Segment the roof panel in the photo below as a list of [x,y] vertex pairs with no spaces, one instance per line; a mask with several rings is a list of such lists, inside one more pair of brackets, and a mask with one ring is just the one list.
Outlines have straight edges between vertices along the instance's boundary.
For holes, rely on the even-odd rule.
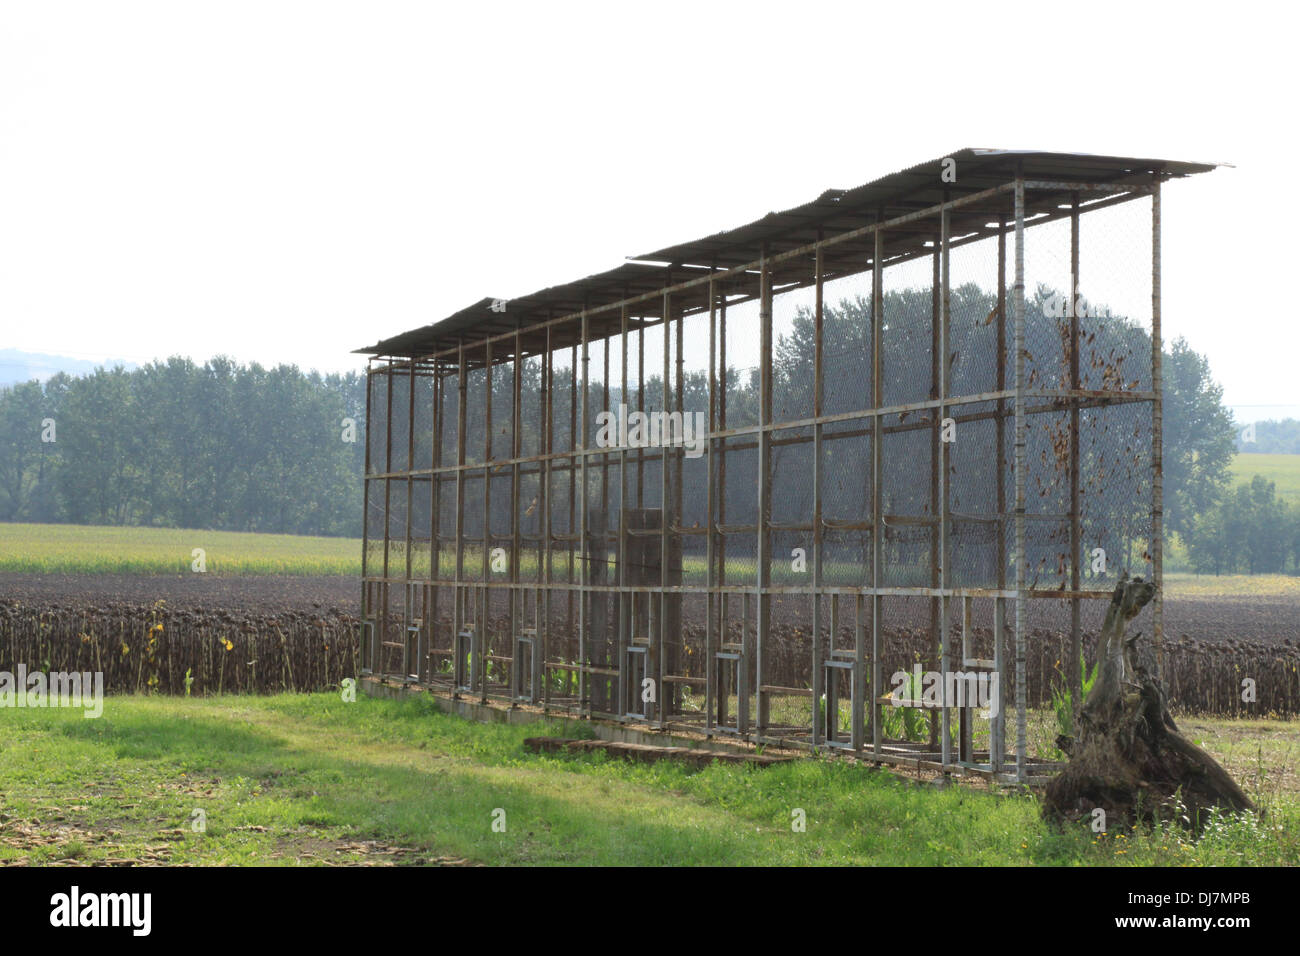
[[[1011,180],[1021,164],[1027,179],[1102,183],[1174,178],[1208,171],[1220,164],[1043,151],[966,148],[847,190],[829,189],[807,204],[768,214],[746,225],[640,255],[614,269],[509,300],[485,298],[435,323],[387,339],[358,352],[371,354],[410,357],[428,355],[507,331],[665,288],[694,270],[741,265],[758,259],[763,242],[778,251],[812,242],[820,228],[827,237],[870,224],[882,209],[886,218],[943,203],[945,194],[974,193]],[[970,207],[952,221],[955,235],[981,228],[990,211]],[[902,254],[924,242],[924,228],[898,232],[895,244],[887,244],[886,255]],[[940,178],[946,159],[956,160],[957,182],[945,185]],[[654,316],[658,308],[653,302],[632,314]],[[610,332],[610,322],[599,321],[601,333]],[[573,335],[562,336],[566,345]]]

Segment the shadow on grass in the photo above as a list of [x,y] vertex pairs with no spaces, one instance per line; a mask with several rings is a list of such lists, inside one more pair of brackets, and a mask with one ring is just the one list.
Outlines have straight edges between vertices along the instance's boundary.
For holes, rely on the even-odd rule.
[[112,747],[118,759],[154,760],[177,756],[196,758],[219,757],[224,755],[264,753],[273,748],[284,748],[284,739],[262,729],[232,726],[229,721],[187,716],[181,719],[163,720],[151,717],[105,718],[68,723],[62,727],[64,735],[72,739]]
[[[602,780],[540,758],[503,766],[496,745],[477,755],[454,757],[402,740],[378,741],[369,756],[363,744],[343,756],[316,749],[298,739],[291,742],[262,726],[233,725],[229,718],[191,716],[169,719],[147,713],[65,723],[60,730],[67,738],[104,748],[120,760],[182,765],[193,771],[251,780],[284,775],[284,783],[239,805],[239,823],[263,823],[275,829],[295,824],[312,828],[338,828],[350,838],[372,839],[488,863],[548,863],[645,865],[770,862],[770,840],[755,840],[754,826],[724,809],[634,783]],[[472,733],[477,726],[446,717],[445,731]],[[210,816],[213,836],[220,836],[227,812],[214,809]],[[418,708],[403,708],[396,722],[420,717]],[[322,727],[322,745],[335,746],[339,740]],[[502,779],[523,772],[523,780]]]

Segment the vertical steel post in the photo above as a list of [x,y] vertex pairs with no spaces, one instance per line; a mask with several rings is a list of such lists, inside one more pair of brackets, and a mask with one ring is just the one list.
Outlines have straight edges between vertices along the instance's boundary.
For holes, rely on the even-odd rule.
[[765,654],[770,636],[771,568],[771,519],[772,497],[771,455],[773,394],[772,372],[773,350],[772,334],[773,314],[772,278],[767,245],[763,243],[761,249],[760,282],[760,409],[758,499],[756,644],[755,653],[756,733],[760,736],[766,733],[769,720],[768,696],[764,689],[766,681]]
[[485,377],[484,383],[485,403],[484,411],[483,512],[483,547],[481,559],[482,576],[479,589],[481,609],[478,614],[480,625],[477,633],[479,649],[479,670],[481,702],[486,703],[488,699],[488,656],[490,652],[489,617],[491,606],[491,566],[490,562],[491,542],[491,480],[493,452],[493,428],[492,405],[493,367],[492,343],[490,337],[484,343]]
[[402,678],[406,679],[412,674],[418,647],[412,647],[410,628],[410,621],[418,610],[413,606],[413,596],[410,582],[413,574],[412,534],[412,507],[414,499],[414,479],[411,473],[414,463],[416,361],[412,358],[408,370],[407,447],[406,453],[405,480],[407,495],[405,514],[405,571],[403,583],[402,662],[403,669]]
[[1015,562],[1015,645],[1017,732],[1017,781],[1024,783],[1027,773],[1027,720],[1025,588],[1026,584],[1025,521],[1026,493],[1026,426],[1024,398],[1025,380],[1025,280],[1024,268],[1025,182],[1022,167],[1018,164],[1015,182],[1015,226],[1014,339],[1015,359],[1014,402]]
[[437,647],[437,635],[440,588],[439,584],[442,580],[440,540],[442,477],[441,473],[444,413],[443,377],[436,359],[433,367],[432,430],[430,500],[430,586],[429,617],[426,630],[428,637],[427,651],[422,665],[429,680],[433,677],[432,664],[432,651]]
[[[675,529],[684,525],[683,490],[685,452],[684,437],[686,411],[684,405],[685,382],[684,375],[684,314],[675,316],[676,375],[674,408],[679,415],[683,431],[678,435],[681,440],[673,451],[674,465],[672,484],[672,521]],[[666,666],[676,673],[681,673],[684,654],[681,646],[684,639],[682,624],[685,599],[683,594],[678,593],[669,598],[670,614],[664,619],[673,637],[673,652],[668,657]],[[670,538],[670,553],[663,558],[669,566],[671,574],[670,579],[677,586],[685,585],[686,578],[684,573],[685,537],[679,532],[674,532],[674,537]],[[664,688],[669,705],[668,712],[671,716],[680,712],[679,684],[671,683]]]
[[668,599],[666,590],[669,584],[670,552],[669,528],[673,520],[670,507],[670,470],[667,444],[665,440],[666,416],[671,406],[670,358],[671,353],[670,322],[672,305],[671,293],[664,291],[663,296],[662,320],[663,332],[662,378],[662,399],[659,435],[660,487],[660,590],[658,596],[658,620],[654,629],[657,649],[656,660],[657,668],[654,680],[655,702],[655,714],[659,728],[665,724],[667,713],[666,702],[669,698],[665,682],[668,635]]
[[[876,219],[877,228],[874,233],[872,280],[872,404],[873,428],[871,442],[872,552],[871,572],[872,580],[872,669],[870,693],[873,711],[873,752],[879,757],[882,749],[880,699],[882,691],[883,601],[881,589],[884,585],[882,573],[884,525],[881,484],[883,467],[883,433],[880,409],[884,403],[883,370],[882,360],[883,354],[883,209],[878,209]],[[832,629],[832,648],[835,635]]]
[[[628,714],[627,683],[629,678],[627,664],[627,650],[631,637],[633,596],[624,589],[628,586],[627,566],[628,514],[628,494],[627,447],[620,434],[619,453],[620,505],[617,582],[621,589],[618,595],[619,618],[618,623],[616,670],[618,674],[616,691],[617,699],[616,708],[621,720]],[[624,304],[620,311],[621,355],[621,384],[620,401],[626,411],[629,384],[628,373],[628,306]]]
[[[822,628],[821,590],[823,583],[822,553],[823,549],[822,506],[821,486],[822,482],[823,426],[819,421],[813,428],[813,495],[812,534],[813,563],[812,614],[812,742],[815,748],[824,741],[825,723],[820,702],[825,690],[825,681],[821,634]],[[822,246],[818,244],[815,255],[814,351],[813,404],[814,419],[823,415],[824,361],[824,260]],[[823,230],[818,228],[818,242],[823,238]],[[873,741],[877,730],[873,718]]]
[[[571,641],[574,629],[575,565],[574,535],[580,524],[576,514],[576,481],[579,464],[576,452],[578,448],[577,426],[579,350],[576,342],[570,349],[569,453],[567,457],[568,475],[568,505],[567,546],[568,572],[566,593],[566,616],[567,640]],[[578,681],[579,687],[578,702],[580,712],[583,704],[582,687],[583,675],[579,672]],[[579,635],[578,665],[582,667],[582,636]]]
[[[1082,550],[1080,483],[1080,415],[1078,397],[1072,396],[1070,402],[1069,424],[1070,444],[1069,454],[1070,510],[1070,585],[1074,595],[1070,598],[1071,624],[1067,673],[1071,691],[1072,727],[1077,727],[1082,700],[1081,639],[1081,600],[1077,593],[1081,587],[1080,563]],[[1080,389],[1080,353],[1081,329],[1078,315],[1080,239],[1079,196],[1076,190],[1071,196],[1071,286],[1069,298],[1069,388],[1073,393]]]
[[[610,573],[609,561],[611,520],[610,507],[610,455],[607,447],[600,452],[600,541],[598,555],[601,583],[606,587],[617,584],[616,575]],[[599,651],[602,666],[608,670],[618,670],[618,658],[610,655],[609,616],[612,604],[615,614],[615,631],[618,627],[618,605],[608,592],[602,592],[599,599],[601,620],[596,629],[603,644]],[[607,317],[603,323],[602,412],[610,413],[610,362],[611,340]],[[602,707],[607,712],[616,709],[616,703],[609,691],[610,681],[608,674],[602,674],[599,678],[604,689],[599,696]],[[613,643],[618,645],[618,636],[615,632]],[[596,614],[593,608],[589,613],[594,620]]]
[[717,661],[718,641],[715,634],[717,623],[717,597],[714,592],[716,584],[715,553],[716,520],[715,507],[717,492],[715,484],[714,449],[716,440],[711,437],[716,429],[716,390],[717,308],[715,284],[711,278],[708,284],[709,324],[708,410],[707,417],[709,438],[705,446],[705,458],[707,492],[705,525],[706,537],[706,619],[705,642],[705,730],[711,730],[716,724],[715,696],[717,691]]
[[[942,583],[942,515],[944,510],[940,491],[942,479],[941,409],[937,406],[931,411],[929,492],[930,514],[930,586],[937,592]],[[930,367],[932,400],[941,396],[941,370],[944,351],[940,333],[943,322],[941,301],[943,284],[942,263],[943,237],[942,223],[934,235],[931,262],[931,289],[930,336],[931,358]],[[937,594],[929,598],[930,627],[927,669],[936,670],[941,668],[941,649],[943,638],[943,613],[942,600]],[[928,716],[929,745],[932,749],[939,745],[939,735],[942,712],[931,709]]]
[[542,361],[541,400],[542,432],[541,438],[542,470],[539,494],[539,506],[542,510],[542,545],[539,551],[543,587],[542,594],[542,628],[538,635],[541,643],[543,694],[543,710],[550,708],[551,684],[547,667],[550,657],[550,632],[552,617],[553,554],[552,497],[552,460],[554,419],[553,410],[553,363],[552,328],[548,322],[545,332],[545,347]]
[[373,649],[372,670],[383,678],[386,672],[386,661],[383,647],[387,637],[389,621],[389,591],[391,536],[391,487],[392,457],[392,393],[393,367],[390,361],[385,377],[386,385],[386,428],[385,449],[383,575],[381,611],[377,637]]
[[[529,675],[521,669],[521,654],[516,639],[519,634],[523,614],[520,566],[521,560],[520,495],[521,468],[518,461],[522,452],[520,420],[522,412],[521,397],[522,393],[521,380],[523,369],[521,333],[517,324],[513,342],[512,417],[511,434],[511,457],[514,461],[511,467],[511,538],[509,606],[509,635],[507,644],[511,658],[512,683],[517,688],[516,695],[523,693],[524,687],[530,687],[527,696],[532,696],[531,684],[527,683]],[[533,643],[531,652],[535,657],[537,645]],[[517,701],[512,699],[512,706],[517,706]]]
[[[588,643],[587,624],[589,565],[591,558],[587,536],[588,511],[587,450],[589,373],[589,342],[588,315],[585,309],[581,314],[581,360],[582,364],[580,430],[572,446],[579,454],[579,478],[578,553],[579,595],[578,606],[579,664],[579,710],[590,714],[590,668],[592,664]],[[571,458],[571,476],[574,462]]]
[[[453,646],[459,648],[456,638],[465,627],[466,605],[469,594],[464,581],[464,561],[465,531],[464,522],[465,500],[465,472],[467,456],[467,365],[463,338],[457,345],[458,372],[457,383],[457,437],[456,448],[457,464],[456,475],[455,562],[455,594],[453,619]],[[458,649],[452,675],[460,674],[465,662],[460,659]],[[453,675],[453,683],[458,684]]]
[[373,612],[369,599],[369,563],[368,559],[370,530],[369,516],[370,508],[371,439],[372,423],[371,393],[373,388],[374,368],[371,360],[367,364],[366,380],[365,439],[363,485],[363,539],[362,559],[361,638],[363,643],[361,657],[363,670],[370,670],[369,664],[372,648],[366,645],[366,621],[371,619]]
[[[727,306],[726,279],[718,285],[718,324],[719,346],[718,371],[719,376],[718,397],[718,430],[725,431],[727,427],[727,399],[728,385],[726,320]],[[727,442],[725,438],[718,441],[717,482],[718,486],[717,509],[717,524],[725,527],[727,511]],[[716,559],[717,563],[717,582],[720,587],[725,587],[727,580],[727,537],[720,530],[717,537]],[[719,595],[720,618],[719,623],[720,644],[728,644],[730,611],[730,595],[724,592]]]
[[1157,173],[1154,177],[1152,198],[1152,388],[1154,396],[1152,412],[1153,439],[1152,444],[1152,577],[1157,589],[1153,601],[1153,642],[1155,650],[1157,677],[1163,676],[1165,661],[1163,625],[1163,395],[1161,289],[1161,182]]
[[[952,672],[951,631],[949,624],[949,590],[952,584],[949,553],[950,509],[948,482],[950,462],[950,442],[940,440],[939,495],[939,554],[940,586],[943,592],[940,598],[940,633],[942,692],[941,731],[941,762],[946,770],[953,762],[951,750],[951,708],[954,702],[948,698],[949,676]],[[940,403],[936,414],[942,422],[948,415],[949,380],[951,365],[949,354],[949,335],[951,301],[950,290],[950,254],[951,248],[950,211],[947,205],[948,192],[944,191],[945,204],[940,212],[940,264],[941,268],[940,317],[938,333],[939,353],[938,399]]]
[[[1005,752],[1005,676],[1003,672],[1005,636],[1005,599],[997,596],[994,600],[994,670],[997,675],[999,699],[997,710],[992,716],[990,732],[991,767],[994,772],[1002,771]],[[997,401],[996,436],[997,560],[997,588],[1004,591],[1006,585],[1006,507],[1005,398]],[[996,388],[999,393],[1005,389],[1007,357],[1006,338],[1006,244],[1007,218],[1005,213],[999,216],[996,332],[997,337]]]

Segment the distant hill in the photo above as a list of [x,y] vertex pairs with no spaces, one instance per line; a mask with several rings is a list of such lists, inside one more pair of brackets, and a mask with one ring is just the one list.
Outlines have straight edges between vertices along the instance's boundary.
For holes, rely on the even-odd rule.
[[60,372],[75,375],[87,374],[100,366],[112,367],[120,364],[129,370],[136,368],[138,364],[119,359],[107,358],[99,360],[20,351],[12,348],[0,349],[0,388],[35,379],[44,381]]

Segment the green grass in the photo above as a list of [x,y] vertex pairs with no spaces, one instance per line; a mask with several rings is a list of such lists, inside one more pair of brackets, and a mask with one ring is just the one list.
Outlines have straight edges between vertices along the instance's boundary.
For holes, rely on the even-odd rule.
[[0,523],[0,571],[50,573],[105,573],[156,574],[191,573],[194,549],[203,548],[207,573],[239,575],[360,575],[361,541],[357,539],[160,528]]
[[1277,495],[1290,501],[1300,501],[1300,455],[1276,454],[1237,454],[1231,463],[1232,485],[1247,483],[1257,474],[1275,483]]
[[[342,701],[335,693],[257,698],[110,697],[102,719],[85,720],[79,711],[4,709],[0,719],[0,862],[133,860],[209,864],[285,864],[353,861],[424,862],[452,859],[493,864],[744,865],[858,864],[985,865],[1297,864],[1300,860],[1300,816],[1294,803],[1273,805],[1267,824],[1248,819],[1226,822],[1195,844],[1175,831],[1096,836],[1083,826],[1058,834],[1040,822],[1034,797],[957,787],[941,791],[845,761],[807,759],[766,769],[714,766],[695,772],[669,762],[643,766],[597,755],[534,755],[522,749],[524,737],[563,727],[481,725],[438,713],[427,699]],[[806,832],[791,831],[796,808],[806,812]],[[493,811],[505,810],[506,832],[492,831]],[[206,831],[192,832],[195,809],[206,813]]]

